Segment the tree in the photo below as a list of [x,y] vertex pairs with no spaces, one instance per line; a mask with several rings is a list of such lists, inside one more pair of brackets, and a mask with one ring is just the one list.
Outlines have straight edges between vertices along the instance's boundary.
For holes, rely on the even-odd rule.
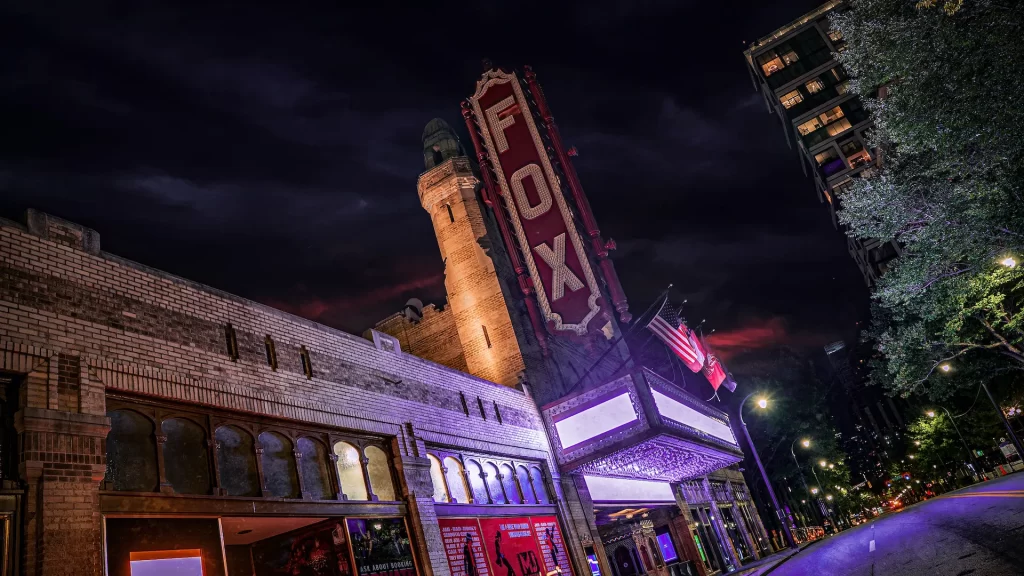
[[[1024,267],[1004,266],[1024,257],[1024,106],[1020,106],[1024,88],[1023,12],[991,0],[923,0],[916,4],[902,0],[851,0],[851,10],[832,16],[832,24],[847,39],[847,49],[837,57],[855,78],[850,88],[861,96],[875,123],[872,144],[885,161],[874,175],[858,179],[840,197],[839,219],[855,237],[898,241],[904,254],[882,277],[875,293],[870,336],[884,355],[871,378],[903,396],[923,389],[937,397],[947,396],[976,370],[988,374],[1024,370]],[[930,379],[937,368],[952,360],[965,367],[958,378]]]

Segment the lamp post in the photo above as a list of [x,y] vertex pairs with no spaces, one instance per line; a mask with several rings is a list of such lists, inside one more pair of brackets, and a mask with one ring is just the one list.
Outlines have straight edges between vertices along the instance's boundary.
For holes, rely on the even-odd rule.
[[1004,425],[1011,441],[1017,451],[1020,458],[1024,460],[1024,448],[1022,448],[1020,440],[1017,437],[1007,419],[1003,411],[996,402],[988,389],[986,384],[983,381],[981,385],[985,391],[993,406],[999,414],[1000,418]]
[[[940,405],[939,407],[945,412],[968,454],[970,462],[976,465],[976,460],[973,453],[970,449],[964,438],[956,425],[955,420],[947,409]],[[927,416],[934,418],[935,414],[934,410],[926,412]],[[975,473],[979,473],[979,470],[975,469]]]
[[[788,524],[788,519],[783,510],[779,505],[771,483],[768,478],[755,446],[753,443],[743,417],[743,409],[746,402],[754,393],[750,393],[741,402],[739,408],[739,418],[741,426],[747,441],[750,446],[765,485],[782,526],[783,532],[788,546],[794,549],[798,549]],[[767,408],[767,400],[762,398],[757,401],[759,407],[763,409]]]
[[[795,439],[791,444],[791,455],[799,473],[801,481],[806,492],[810,495],[810,490],[808,486],[802,469],[795,455],[795,444],[798,439]],[[810,440],[802,438],[801,443],[804,448],[810,448]],[[819,509],[815,515],[821,520],[820,510]],[[812,510],[815,507],[811,506]]]

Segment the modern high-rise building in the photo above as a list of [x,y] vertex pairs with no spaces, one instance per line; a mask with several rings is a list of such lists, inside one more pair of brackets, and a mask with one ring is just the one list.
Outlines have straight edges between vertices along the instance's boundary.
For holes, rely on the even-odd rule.
[[[857,96],[849,91],[849,76],[833,56],[846,48],[841,32],[830,30],[828,17],[831,12],[847,9],[847,3],[841,0],[832,0],[751,44],[744,53],[756,89],[764,96],[769,110],[779,117],[788,146],[798,150],[804,172],[813,178],[820,200],[828,203],[834,225],[839,226],[835,213],[843,191],[854,179],[870,174],[878,162],[878,155],[869,147],[867,135],[873,125],[870,117]],[[860,269],[868,286],[872,287],[901,251],[897,243],[848,237],[848,250]]]

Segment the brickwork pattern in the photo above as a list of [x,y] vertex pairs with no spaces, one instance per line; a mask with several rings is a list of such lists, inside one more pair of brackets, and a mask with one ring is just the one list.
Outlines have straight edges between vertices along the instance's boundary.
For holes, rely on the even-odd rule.
[[458,341],[469,373],[484,379],[509,386],[515,386],[524,368],[524,362],[495,267],[488,253],[492,241],[488,233],[485,213],[475,193],[478,181],[472,173],[467,158],[452,158],[420,176],[418,186],[421,202],[431,218],[445,267],[445,285],[458,336]]
[[[422,318],[419,322],[413,323],[404,315],[400,313],[388,317],[375,326],[376,330],[396,337],[399,341],[403,351],[447,367],[464,372],[468,371],[453,313],[450,307],[439,309],[432,304],[424,306]],[[369,330],[363,337],[372,340]]]
[[[105,467],[105,391],[117,391],[386,435],[395,437],[397,467],[415,466],[421,436],[458,448],[477,449],[501,455],[543,460],[556,484],[559,478],[535,404],[525,393],[405,354],[378,350],[371,342],[99,251],[99,237],[95,232],[40,213],[30,213],[28,228],[0,219],[0,369],[25,375],[22,399],[24,450],[21,474],[27,484],[24,559],[26,575],[101,574],[98,489]],[[431,493],[403,487],[409,494],[410,526],[423,545],[421,568],[427,575],[449,576],[437,526]],[[268,334],[275,341],[278,363],[276,371],[267,362],[265,340]],[[224,335],[227,323],[235,329],[238,357],[233,361]],[[310,352],[312,379],[305,376],[298,353],[303,346]],[[483,404],[486,413],[463,413],[460,392],[473,407]],[[501,424],[494,413],[495,405],[502,412]],[[401,475],[413,486],[409,473]]]

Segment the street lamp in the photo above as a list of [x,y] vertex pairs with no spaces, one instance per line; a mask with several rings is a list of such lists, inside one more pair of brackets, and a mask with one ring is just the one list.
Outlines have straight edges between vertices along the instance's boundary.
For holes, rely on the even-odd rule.
[[826,495],[826,500],[831,501],[833,499],[832,495]]
[[817,495],[819,491],[819,489],[817,488],[813,488],[812,487],[811,492],[813,495]]
[[[969,460],[974,464],[976,461],[973,454],[967,444],[964,438],[960,432],[952,416],[946,408],[942,406],[939,407],[945,412],[956,432],[969,456]],[[926,413],[929,417],[934,418],[936,414],[935,410],[931,410]]]
[[822,468],[826,468],[828,464],[827,461],[823,460],[822,459],[819,463],[819,464]]
[[[999,414],[1000,419],[1003,423],[1006,429],[1011,442],[1016,449],[1018,453],[1024,457],[1024,448],[1009,423],[1003,411],[995,400],[988,388],[986,382],[982,381],[980,385],[985,392],[994,408]],[[1010,256],[1002,261],[1003,265],[1012,268],[1016,266],[1016,262]],[[942,366],[943,371],[948,372],[950,367],[947,363]],[[972,461],[974,461],[972,453]],[[970,455],[969,447],[968,451]]]
[[1004,266],[1011,269],[1015,268],[1017,264],[1014,258],[1008,256],[999,262]]
[[[797,440],[796,438],[791,444],[791,456],[795,464],[800,475],[801,482],[803,485],[806,492],[809,489],[802,469],[795,455],[795,444]],[[800,439],[801,445],[805,448],[809,448],[811,444],[810,439]],[[817,514],[820,521],[820,509]],[[806,501],[802,501],[802,504],[806,504]],[[813,465],[812,468],[812,473],[813,471]]]
[[952,369],[951,368],[948,364],[942,364],[940,367],[940,369],[944,372],[948,372]]
[[[739,406],[739,418],[743,432],[751,449],[765,485],[777,514],[780,520],[785,537],[788,546],[794,549],[799,549],[795,541],[792,534],[783,510],[779,505],[771,483],[768,478],[755,446],[753,443],[743,417],[743,409],[747,400],[754,394],[750,392],[741,402]],[[767,408],[767,399],[763,398],[758,398],[757,405],[763,409]]]

